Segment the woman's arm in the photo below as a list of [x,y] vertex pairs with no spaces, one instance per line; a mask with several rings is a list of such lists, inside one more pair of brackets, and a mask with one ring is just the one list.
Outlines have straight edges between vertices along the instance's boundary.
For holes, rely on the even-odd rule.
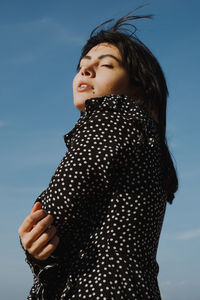
[[[129,165],[131,157],[140,147],[141,142],[141,130],[134,124],[134,120],[128,120],[122,116],[120,112],[112,110],[97,111],[86,120],[77,130],[72,138],[70,147],[53,176],[47,189],[41,195],[38,199],[41,203],[43,208],[46,212],[54,217],[54,224],[57,230],[57,233],[60,238],[60,243],[52,257],[53,264],[47,263],[51,256],[44,262],[44,267],[40,269],[39,274],[49,283],[48,274],[50,270],[56,274],[57,270],[55,265],[60,265],[63,253],[67,257],[66,260],[70,259],[72,250],[73,255],[79,255],[78,249],[84,247],[84,242],[89,238],[91,221],[93,229],[101,223],[111,196],[113,191],[116,187],[120,174],[120,168]],[[34,274],[36,274],[38,282],[41,281],[35,272],[35,263],[27,256],[26,260],[31,267]],[[30,235],[35,246],[36,241],[35,236]],[[73,252],[77,250],[77,254]]]
[[[37,199],[42,203],[43,211],[36,211],[33,209],[32,213],[27,217],[20,227],[19,232],[24,248],[37,259],[46,259],[55,249],[58,244],[58,237],[55,233],[55,225],[59,236],[63,239],[72,238],[74,227],[76,224],[86,226],[90,213],[87,208],[91,209],[104,200],[109,197],[116,177],[116,171],[122,163],[127,163],[127,156],[133,150],[132,146],[137,144],[137,136],[139,132],[134,125],[134,120],[126,120],[119,112],[111,110],[99,111],[89,117],[82,126],[75,134],[68,151],[64,157],[51,180],[48,188]],[[49,230],[48,222],[52,223],[51,216],[54,216],[55,224]],[[49,214],[44,219],[44,210]],[[37,226],[32,226],[37,223]]]
[[53,215],[58,234],[62,238],[72,240],[75,227],[80,228],[87,226],[87,222],[91,216],[90,211],[94,210],[96,205],[102,205],[108,202],[118,178],[117,173],[121,167],[130,162],[130,159],[134,152],[137,152],[140,147],[141,142],[141,130],[137,128],[134,120],[128,120],[120,114],[120,111],[108,110],[94,111],[76,131],[71,140],[71,144],[68,151],[64,157],[51,180],[49,186],[39,199],[47,213]]
[[36,259],[41,260],[46,260],[56,248],[59,242],[59,238],[56,234],[56,229],[53,224],[53,218],[51,215],[47,215],[46,211],[42,209],[42,206],[40,202],[36,202],[31,211],[31,212],[25,219],[19,228],[18,231],[20,238],[21,243],[23,248]]

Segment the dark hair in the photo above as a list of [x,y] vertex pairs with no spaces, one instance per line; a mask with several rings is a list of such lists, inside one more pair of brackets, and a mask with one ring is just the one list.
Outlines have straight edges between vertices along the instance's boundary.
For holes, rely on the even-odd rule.
[[[163,184],[163,188],[168,192],[168,201],[171,205],[174,198],[174,194],[178,188],[178,180],[176,172],[168,147],[166,137],[166,114],[168,90],[164,74],[158,61],[152,53],[138,38],[135,33],[137,29],[136,29],[135,25],[124,23],[128,20],[134,20],[144,18],[151,18],[152,15],[135,16],[130,14],[139,8],[141,8],[141,6],[130,12],[121,18],[112,26],[107,29],[96,32],[101,26],[114,20],[113,19],[106,21],[95,28],[91,33],[88,41],[82,49],[81,56],[77,68],[78,70],[81,59],[88,53],[90,49],[99,44],[107,42],[116,46],[119,50],[122,57],[122,62],[129,75],[131,81],[136,91],[133,99],[146,110],[149,114],[157,117],[159,125],[162,144],[162,157],[164,177]],[[126,28],[120,29],[124,25],[132,26],[135,30],[131,31]]]

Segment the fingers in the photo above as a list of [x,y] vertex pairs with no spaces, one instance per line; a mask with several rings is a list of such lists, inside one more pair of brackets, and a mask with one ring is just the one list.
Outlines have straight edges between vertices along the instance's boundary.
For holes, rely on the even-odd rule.
[[40,202],[36,202],[33,207],[29,216],[27,216],[21,225],[18,230],[21,240],[23,247],[31,254],[37,259],[43,260],[47,259],[56,248],[59,242],[59,238],[56,234],[56,228],[52,225],[54,220],[51,215],[47,215],[46,211],[42,209],[42,206]]
[[50,215],[48,215],[42,219],[34,226],[30,232],[24,234],[23,239],[23,244],[25,248],[27,250],[31,248],[33,243],[42,235],[53,222],[53,217]]
[[32,242],[39,238],[42,234],[43,233],[47,231],[48,231],[49,226],[50,227],[54,227],[55,226],[51,226],[53,222],[53,218],[52,215],[48,215],[39,222],[37,224],[32,230],[31,233],[31,240]]
[[27,232],[29,232],[33,227],[36,224],[48,214],[43,210],[41,209],[34,212],[27,216],[21,226],[20,226],[18,231],[20,236],[24,233]]
[[40,209],[42,209],[42,204],[40,202],[36,202],[33,207],[31,211],[31,213],[32,213]]
[[48,258],[54,251],[57,247],[59,243],[59,241],[60,241],[58,236],[56,234],[43,249],[38,254],[34,255],[35,258],[40,260],[44,260]]
[[32,254],[36,255],[45,247],[46,247],[49,242],[53,239],[56,234],[56,228],[55,226],[51,226],[36,239],[31,245],[29,249],[27,249],[31,255]]

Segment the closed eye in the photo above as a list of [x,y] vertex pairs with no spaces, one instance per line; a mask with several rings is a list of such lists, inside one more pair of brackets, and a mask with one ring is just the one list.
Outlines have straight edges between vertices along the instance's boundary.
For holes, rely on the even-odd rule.
[[[114,68],[113,65],[108,64],[104,64],[100,66],[102,67],[106,67],[111,69]],[[79,65],[77,68],[77,72],[79,72],[81,70],[82,66]]]
[[104,64],[100,66],[104,66],[109,68],[113,68],[113,66],[108,64]]

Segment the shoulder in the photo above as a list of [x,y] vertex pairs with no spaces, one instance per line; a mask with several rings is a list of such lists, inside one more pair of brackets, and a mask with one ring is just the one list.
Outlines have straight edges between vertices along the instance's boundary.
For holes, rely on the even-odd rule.
[[83,116],[82,117],[91,115],[95,112],[100,111],[106,111],[104,110],[114,111],[118,112],[120,115],[126,119],[150,122],[152,122],[156,123],[156,121],[151,118],[149,114],[138,104],[136,102],[134,99],[129,97],[125,95],[120,95],[110,94],[101,97],[91,98],[86,100],[85,103],[85,112],[81,114]]
[[124,125],[126,124],[133,127],[138,129],[144,131],[146,135],[159,134],[159,126],[157,122],[138,104],[137,104],[135,100],[125,95],[119,95],[109,94],[111,95],[106,95],[102,97],[92,98],[86,100],[85,104],[86,110],[84,116],[86,119],[99,121],[106,120],[109,122],[115,119],[115,123],[119,125]]

